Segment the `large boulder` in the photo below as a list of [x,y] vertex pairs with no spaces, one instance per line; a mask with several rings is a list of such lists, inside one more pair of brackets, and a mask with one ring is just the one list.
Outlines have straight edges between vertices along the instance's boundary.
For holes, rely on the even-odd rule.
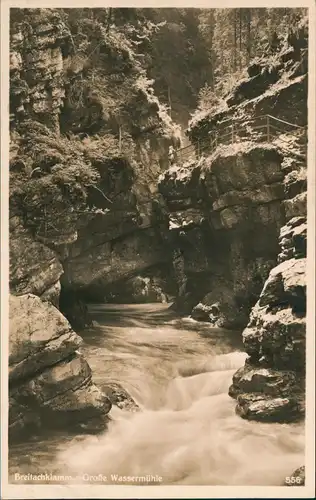
[[262,306],[270,305],[270,307],[282,304],[286,302],[295,310],[306,311],[306,258],[300,259],[292,259],[284,261],[274,268],[272,269],[259,298],[259,305]]
[[295,217],[307,216],[307,194],[306,190],[305,192],[297,194],[295,197],[287,200],[284,200],[283,205],[284,203],[285,214],[286,220],[289,220]]
[[35,295],[10,296],[10,323],[9,368],[10,398],[9,424],[10,436],[16,437],[32,430],[42,428],[61,427],[70,425],[100,430],[105,427],[107,420],[106,416],[111,407],[111,401],[93,384],[91,370],[87,362],[78,350],[81,344],[82,340],[71,328],[69,323],[59,311],[50,302],[44,302]]
[[286,369],[303,370],[305,365],[306,322],[305,316],[295,315],[290,307],[279,309],[275,311],[267,311],[268,307],[262,309],[256,305],[251,314],[250,321],[243,333],[243,340],[246,351],[252,358],[258,360],[262,358],[273,366],[279,369]]
[[263,289],[258,302],[251,312],[249,323],[243,333],[243,338],[245,349],[252,358],[262,359],[279,369],[292,369],[296,371],[303,370],[305,365],[305,353],[306,321],[305,317],[306,305],[306,258],[286,260],[272,269]]
[[105,393],[113,405],[117,406],[119,408],[124,411],[136,412],[140,411],[140,407],[126,390],[119,384],[114,382],[112,383],[108,383],[103,389]]
[[253,420],[265,422],[277,422],[284,423],[296,421],[302,417],[304,413],[304,407],[300,404],[296,398],[284,397],[278,397],[274,398],[268,397],[263,394],[252,393],[248,394],[241,394],[237,399],[236,413],[243,418],[249,420]]
[[71,328],[69,323],[66,319],[53,305],[44,302],[39,298],[34,295],[28,294],[20,296],[11,296],[9,306],[10,335],[9,350],[9,378],[11,382],[17,381],[33,375],[39,371],[60,361],[72,354],[80,347],[82,340]]
[[288,394],[290,391],[293,393],[302,391],[302,383],[300,383],[294,371],[283,371],[270,368],[266,368],[262,366],[253,366],[249,363],[237,371],[233,377],[233,384],[230,390],[230,395],[235,397],[239,394],[246,393],[263,393],[263,394],[275,397],[281,397]]
[[240,310],[238,315],[236,315],[236,305],[234,299],[234,293],[230,290],[229,283],[226,284],[219,281],[217,287],[206,295],[203,298],[192,310],[191,315],[192,318],[198,321],[204,321],[208,322],[214,326],[225,328],[238,328],[245,320],[244,312]]
[[214,308],[210,305],[210,306],[204,304],[200,302],[192,309],[191,316],[194,319],[198,321],[210,321],[212,316],[212,312]]

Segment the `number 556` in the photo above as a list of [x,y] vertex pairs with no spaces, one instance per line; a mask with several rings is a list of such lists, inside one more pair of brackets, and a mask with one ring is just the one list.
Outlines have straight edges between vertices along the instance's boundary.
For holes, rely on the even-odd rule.
[[295,484],[300,485],[302,482],[302,478],[298,476],[288,476],[290,477],[286,477],[285,480],[286,484],[290,484],[293,485]]

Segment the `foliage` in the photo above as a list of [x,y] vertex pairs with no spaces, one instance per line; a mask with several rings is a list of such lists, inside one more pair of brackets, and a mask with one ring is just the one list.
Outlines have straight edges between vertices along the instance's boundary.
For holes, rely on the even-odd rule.
[[[199,102],[190,122],[190,131],[209,116],[213,115],[215,120],[222,120],[222,114],[244,101],[258,97],[269,91],[269,87],[273,88],[273,93],[279,87],[286,86],[290,80],[307,72],[307,20],[306,9],[215,9],[212,16],[209,10],[202,10],[200,15],[202,32],[205,39],[210,45],[214,71],[214,79],[199,92]],[[211,20],[213,24],[208,24]]]
[[49,229],[53,228],[57,231],[58,226],[72,226],[74,230],[80,222],[80,215],[92,211],[88,206],[88,196],[92,187],[97,185],[100,179],[99,164],[105,164],[106,160],[110,161],[119,156],[118,148],[113,136],[104,136],[100,139],[82,141],[76,137],[57,136],[46,127],[36,122],[27,122],[24,128],[20,130],[21,135],[16,133],[12,135],[11,142],[12,155],[10,169],[10,207],[22,215],[27,226],[38,232],[42,229],[41,223],[45,222],[45,227]]
[[[20,25],[29,45],[23,47],[23,55],[29,62],[29,71],[36,60],[36,45],[42,38],[33,34],[33,23],[43,29],[43,46],[53,47],[60,42],[63,55],[63,75],[59,83],[65,94],[59,118],[61,135],[57,134],[38,122],[17,119],[11,135],[11,203],[24,217],[28,225],[36,227],[36,219],[44,219],[56,226],[59,220],[77,226],[78,214],[87,210],[91,186],[106,188],[107,175],[111,168],[132,169],[140,186],[156,181],[171,143],[179,145],[180,132],[176,122],[185,128],[191,113],[197,108],[195,117],[197,121],[213,110],[225,109],[227,97],[241,77],[246,79],[246,68],[251,61],[272,73],[277,63],[276,54],[289,46],[294,31],[306,30],[306,13],[304,9],[233,9],[75,8],[71,9],[15,9],[11,14],[11,23]],[[11,96],[15,102],[26,101],[35,82],[27,80],[28,71],[16,70],[12,76]],[[47,22],[54,30],[46,33]]]
[[65,66],[67,76],[69,80],[63,117],[63,130],[71,130],[75,133],[84,132],[90,135],[95,134],[111,133],[118,137],[125,134],[130,135],[135,139],[149,129],[157,135],[173,135],[172,124],[167,114],[154,94],[153,81],[147,78],[142,52],[149,41],[151,34],[159,28],[148,21],[135,9],[82,9],[64,9],[64,18],[72,34],[75,50]]
[[198,105],[198,110],[203,111],[204,109],[208,109],[211,113],[213,109],[214,110],[219,108],[223,102],[223,100],[218,97],[218,96],[211,87],[206,84],[200,91],[198,96],[199,100]]
[[[210,9],[202,9],[200,16],[202,36],[209,45],[214,68],[214,80],[211,87],[218,93],[223,96],[223,80],[231,80],[230,87],[240,77],[253,58],[260,58],[269,56],[282,49],[286,44],[290,35],[299,32],[307,22],[307,10],[299,8],[235,8],[233,9],[215,9],[210,13]],[[229,90],[226,86],[225,91]]]
[[208,48],[204,41],[199,28],[199,9],[149,9],[148,16],[156,22],[164,23],[153,35],[151,44],[148,50],[148,73],[155,80],[154,87],[160,100],[167,105],[171,117],[185,127],[191,111],[197,106],[199,90],[212,78],[212,69]]

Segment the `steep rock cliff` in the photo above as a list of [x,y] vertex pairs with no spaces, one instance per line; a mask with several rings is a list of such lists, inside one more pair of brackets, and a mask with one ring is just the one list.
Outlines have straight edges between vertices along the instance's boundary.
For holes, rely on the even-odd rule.
[[[161,171],[168,166],[168,147],[179,143],[178,131],[156,97],[135,53],[133,45],[121,29],[113,26],[107,33],[98,17],[91,13],[79,22],[73,12],[61,9],[13,9],[11,17],[10,115],[11,119],[11,252],[12,256],[11,289],[13,293],[31,292],[49,299],[58,305],[61,273],[64,292],[61,307],[66,312],[71,309],[67,300],[67,294],[78,295],[78,300],[103,286],[103,298],[110,291],[107,287],[115,282],[130,278],[148,268],[164,263],[166,259],[163,236],[165,221],[157,192],[157,179]],[[31,254],[38,256],[35,265]]]
[[281,167],[282,157],[276,149],[267,145],[258,146],[245,142],[237,151],[232,147],[221,150],[214,156],[203,159],[194,167],[191,166],[171,169],[161,179],[159,187],[166,199],[170,212],[170,225],[172,242],[176,250],[174,263],[179,282],[179,298],[177,302],[180,308],[189,313],[194,305],[192,316],[198,319],[205,319],[223,327],[239,327],[246,324],[250,309],[260,292],[269,270],[276,261],[278,249],[277,244],[278,233],[284,221],[281,203],[284,197],[284,189],[281,181],[284,176]]
[[[236,411],[244,418],[250,419],[282,422],[302,419],[305,413],[305,372],[306,350],[306,277],[307,219],[306,164],[300,163],[299,168],[288,171],[284,181],[285,193],[284,208],[286,224],[280,229],[278,264],[272,269],[255,306],[252,310],[248,324],[243,333],[244,347],[249,356],[244,367],[234,375],[230,395],[237,399]],[[295,161],[292,167],[298,166]]]
[[[174,266],[177,276],[179,295],[176,306],[192,313],[193,317],[210,321],[218,325],[245,326],[251,308],[259,297],[263,285],[270,271],[277,262],[279,231],[288,219],[305,213],[306,197],[306,136],[302,127],[307,123],[307,54],[308,36],[306,28],[302,27],[296,35],[291,36],[279,52],[269,57],[254,61],[248,69],[248,76],[236,84],[230,93],[217,105],[203,111],[198,110],[193,117],[187,132],[196,152],[179,154],[175,160],[175,165],[161,177],[159,188],[168,205],[172,245],[174,249]],[[272,114],[282,122],[274,121],[265,114]]]
[[[292,148],[285,148],[279,143],[284,154],[282,169],[284,173],[284,199],[282,203],[284,222],[279,235],[277,265],[272,268],[262,290],[259,298],[251,313],[247,327],[243,332],[244,347],[249,356],[244,366],[234,375],[230,395],[237,399],[236,412],[244,418],[257,420],[282,422],[299,420],[304,416],[305,408],[306,282],[307,212],[307,169],[306,148],[297,146],[293,137]],[[273,86],[269,89],[267,101],[264,94],[257,100],[270,106],[271,102],[282,118],[303,125],[307,124],[307,33],[303,30],[300,37],[293,40],[294,45],[280,55],[277,71],[285,64],[287,69],[282,75],[283,83],[278,80],[276,96],[273,92]]]
[[[166,200],[169,212],[170,239],[174,250],[173,263],[178,285],[178,297],[174,306],[191,314],[193,318],[220,326],[245,328],[243,335],[244,347],[249,356],[244,366],[235,374],[228,394],[237,399],[236,411],[241,417],[253,420],[284,422],[295,421],[303,417],[305,409],[306,263],[306,241],[307,233],[306,212],[307,192],[306,137],[303,126],[307,125],[307,31],[303,29],[270,61],[258,61],[248,68],[248,77],[239,82],[218,108],[196,113],[191,122],[188,133],[197,154],[168,170],[160,179],[159,189]],[[274,130],[265,114],[270,114],[283,121],[279,122],[280,130]],[[227,133],[227,123],[233,124]]]
[[258,301],[251,313],[249,323],[243,333],[243,340],[245,349],[249,356],[244,367],[239,370],[233,377],[233,383],[230,389],[230,395],[237,399],[237,411],[243,418],[273,421],[286,421],[297,420],[303,416],[305,411],[305,377],[306,311],[306,220],[303,216],[291,219],[281,230],[280,237],[281,252],[279,256],[280,263],[272,269],[261,293]]

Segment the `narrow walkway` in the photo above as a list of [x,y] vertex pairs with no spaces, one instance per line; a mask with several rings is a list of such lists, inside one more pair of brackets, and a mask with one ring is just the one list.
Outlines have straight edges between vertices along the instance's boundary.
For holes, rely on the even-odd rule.
[[297,125],[267,114],[241,122],[240,120],[228,119],[222,122],[213,130],[209,133],[209,137],[188,146],[180,149],[175,152],[175,163],[180,164],[199,159],[205,154],[210,155],[221,145],[225,145],[236,144],[250,140],[259,143],[269,142],[276,145],[285,152],[296,156],[302,160],[306,160],[307,154],[307,128]]

